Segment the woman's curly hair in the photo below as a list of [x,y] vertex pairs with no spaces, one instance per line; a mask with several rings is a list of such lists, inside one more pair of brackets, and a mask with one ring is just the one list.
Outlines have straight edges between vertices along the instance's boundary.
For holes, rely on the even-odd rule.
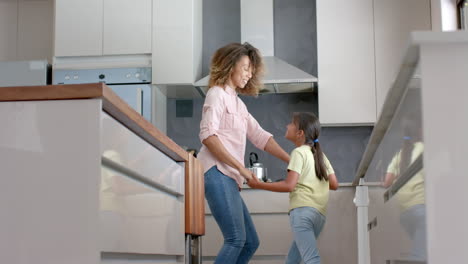
[[250,66],[252,70],[252,76],[243,89],[236,88],[236,91],[241,94],[248,95],[257,95],[263,85],[260,79],[263,75],[264,71],[264,66],[261,55],[258,49],[246,42],[244,44],[236,43],[232,43],[218,49],[214,54],[211,61],[209,87],[218,86],[224,87],[231,76],[238,61],[244,56],[248,56],[250,60]]

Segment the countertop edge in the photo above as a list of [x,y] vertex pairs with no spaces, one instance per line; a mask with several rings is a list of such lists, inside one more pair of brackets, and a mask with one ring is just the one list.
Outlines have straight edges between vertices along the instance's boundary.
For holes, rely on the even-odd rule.
[[0,87],[0,102],[22,101],[65,100],[92,99],[94,98],[103,100],[103,110],[120,122],[125,126],[152,145],[176,161],[180,162],[184,162],[188,161],[188,153],[134,110],[119,97],[104,83],[92,83],[88,84],[53,85],[37,86]]

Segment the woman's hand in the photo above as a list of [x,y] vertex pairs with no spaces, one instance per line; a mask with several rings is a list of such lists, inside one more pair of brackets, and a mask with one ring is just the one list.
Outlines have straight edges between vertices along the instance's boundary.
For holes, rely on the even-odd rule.
[[242,176],[248,181],[252,179],[253,177],[253,173],[251,171],[244,167],[241,167],[239,170],[239,172],[241,175]]
[[255,175],[251,178],[253,179],[248,180],[247,183],[250,188],[257,189],[259,186],[260,181],[258,179]]

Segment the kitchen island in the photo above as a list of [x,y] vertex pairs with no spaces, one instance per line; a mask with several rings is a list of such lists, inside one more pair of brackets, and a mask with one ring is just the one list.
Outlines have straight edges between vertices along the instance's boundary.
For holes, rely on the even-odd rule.
[[10,87],[0,88],[0,118],[2,125],[0,136],[0,152],[2,163],[2,183],[0,189],[1,224],[0,229],[0,259],[2,263],[22,264],[31,263],[149,263],[183,263],[185,259],[185,235],[204,236],[204,197],[202,168],[198,161],[128,106],[103,83],[92,84]]

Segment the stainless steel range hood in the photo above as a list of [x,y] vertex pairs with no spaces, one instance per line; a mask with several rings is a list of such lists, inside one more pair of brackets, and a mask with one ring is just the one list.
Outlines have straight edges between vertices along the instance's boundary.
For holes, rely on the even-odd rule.
[[[314,92],[317,82],[317,78],[293,66],[274,56],[263,56],[266,72],[263,82],[265,83],[264,88],[259,92],[263,94],[270,93],[287,93],[310,92]],[[194,85],[202,95],[206,95],[207,88],[210,76],[208,75],[195,83]]]
[[[259,93],[287,93],[310,92],[314,92],[316,88],[317,78],[301,70],[274,56],[274,33],[273,0],[241,0],[241,42],[248,42],[260,50],[263,55],[266,72],[263,82],[266,86]],[[202,95],[206,93],[209,77],[207,76],[193,84]]]

